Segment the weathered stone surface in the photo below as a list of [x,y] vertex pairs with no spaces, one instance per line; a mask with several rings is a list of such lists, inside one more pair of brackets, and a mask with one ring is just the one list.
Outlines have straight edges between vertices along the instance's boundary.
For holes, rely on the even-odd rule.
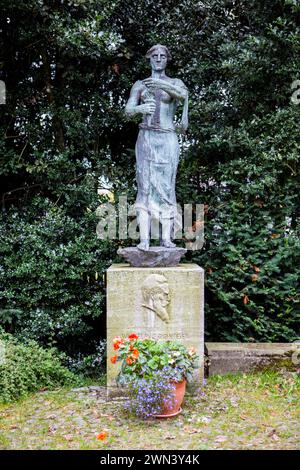
[[187,250],[183,248],[167,248],[161,246],[157,247],[151,247],[146,251],[141,250],[136,247],[120,248],[118,249],[117,253],[123,257],[131,266],[136,267],[170,267],[177,266],[182,258],[185,254]]
[[110,357],[115,354],[112,344],[114,336],[126,336],[133,332],[142,337],[150,337],[163,340],[178,340],[189,347],[194,346],[197,350],[200,357],[198,367],[195,371],[193,381],[190,387],[191,392],[202,386],[204,357],[204,270],[195,264],[182,264],[176,267],[144,268],[131,267],[127,264],[114,264],[107,270],[107,332],[108,348],[107,371],[108,390],[114,394],[116,386],[115,378],[119,370],[119,364],[111,364]]
[[206,343],[210,361],[209,371],[209,375],[245,372],[249,372],[257,369],[272,368],[279,369],[283,367],[290,369],[300,367],[300,344],[294,343]]

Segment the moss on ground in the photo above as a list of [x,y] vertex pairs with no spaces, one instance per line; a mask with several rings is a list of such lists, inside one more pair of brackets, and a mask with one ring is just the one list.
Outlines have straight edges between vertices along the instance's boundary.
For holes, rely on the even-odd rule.
[[[91,389],[76,390],[62,389],[37,393],[15,404],[0,406],[0,449],[153,449],[174,450],[185,449],[300,449],[300,377],[295,373],[270,371],[245,375],[225,376],[216,376],[209,379],[201,396],[186,399],[183,413],[175,418],[164,420],[153,419],[145,422],[127,416],[122,409],[122,401],[105,401],[104,392]],[[104,430],[108,432],[108,437],[103,441],[97,440],[96,435]]]

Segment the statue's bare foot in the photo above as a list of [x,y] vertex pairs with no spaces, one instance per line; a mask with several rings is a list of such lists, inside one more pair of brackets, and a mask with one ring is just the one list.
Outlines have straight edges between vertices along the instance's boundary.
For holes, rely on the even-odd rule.
[[137,246],[137,248],[143,251],[148,251],[149,249],[149,241],[147,240],[142,240]]
[[163,240],[162,242],[162,246],[166,247],[167,248],[174,248],[177,246],[172,242],[170,241],[172,240]]

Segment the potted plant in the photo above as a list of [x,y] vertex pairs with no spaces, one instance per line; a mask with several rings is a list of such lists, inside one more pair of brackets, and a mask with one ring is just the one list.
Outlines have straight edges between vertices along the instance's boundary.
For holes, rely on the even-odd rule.
[[110,359],[113,364],[121,361],[121,368],[117,378],[117,385],[128,387],[128,400],[126,404],[127,409],[140,417],[167,417],[177,415],[180,411],[185,392],[186,382],[191,379],[193,370],[197,365],[198,358],[195,348],[188,348],[178,341],[160,341],[149,338],[141,339],[133,332],[126,339],[119,336],[114,338],[113,343],[115,354]]

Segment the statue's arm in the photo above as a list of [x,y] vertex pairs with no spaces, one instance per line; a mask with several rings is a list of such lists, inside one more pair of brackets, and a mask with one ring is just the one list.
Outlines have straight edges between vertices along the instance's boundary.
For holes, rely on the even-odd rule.
[[186,87],[183,82],[179,79],[176,79],[174,84],[167,82],[164,81],[164,91],[165,91],[173,98],[180,101],[184,101],[188,95],[188,91]]
[[188,95],[188,91],[181,79],[175,79],[173,83],[162,79],[146,78],[143,82],[152,92],[158,89],[164,90],[166,92],[173,98],[179,101],[185,101]]
[[155,108],[155,100],[148,101],[147,103],[141,104],[140,105],[140,100],[141,82],[137,81],[132,87],[128,101],[125,107],[125,112],[128,116],[132,116],[136,114],[151,114],[154,112]]

